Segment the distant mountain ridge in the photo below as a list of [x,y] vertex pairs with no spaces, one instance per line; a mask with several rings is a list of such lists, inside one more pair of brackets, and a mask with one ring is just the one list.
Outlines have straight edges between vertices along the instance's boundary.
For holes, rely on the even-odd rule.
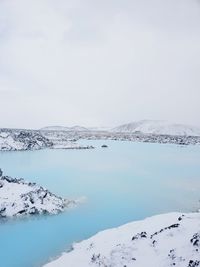
[[118,132],[123,133],[121,132],[130,133],[138,133],[136,132],[147,134],[167,135],[171,135],[192,136],[200,136],[200,128],[195,127],[182,124],[178,124],[167,122],[169,121],[149,120],[140,120],[142,121],[138,121],[126,124],[121,125],[112,129],[112,132]]
[[182,124],[167,122],[169,121],[159,120],[139,120],[141,121],[137,121],[125,124],[119,126],[114,128],[104,127],[91,127],[85,128],[87,127],[79,126],[77,125],[72,127],[58,126],[51,126],[45,127],[40,129],[40,131],[50,131],[83,132],[94,132],[127,133],[136,133],[147,134],[164,135],[168,135],[191,136],[200,136],[200,128],[192,126]]
[[90,130],[85,127],[79,126],[68,127],[62,126],[46,126],[48,127],[44,127],[39,130],[44,131],[72,131],[76,132],[83,131],[88,131]]

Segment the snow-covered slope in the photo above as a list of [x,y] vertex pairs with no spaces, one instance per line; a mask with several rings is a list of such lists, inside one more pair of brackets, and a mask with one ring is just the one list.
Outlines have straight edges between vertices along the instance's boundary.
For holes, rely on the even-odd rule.
[[91,131],[98,132],[106,132],[111,130],[113,128],[111,127],[107,127],[104,126],[100,127],[91,127],[87,128]]
[[21,131],[15,132],[14,130],[10,131],[6,130],[0,130],[0,150],[29,150],[40,149],[50,147],[53,145],[49,140],[40,134],[36,132],[26,131]]
[[200,213],[183,214],[179,213],[169,213],[148,218],[144,220],[130,223],[117,228],[108,230],[101,232],[89,239],[80,243],[75,244],[72,251],[68,253],[64,253],[61,257],[45,266],[46,267],[97,267],[95,266],[104,267],[169,267],[173,266],[180,267],[193,267],[200,266]]
[[59,126],[46,126],[48,127],[44,127],[39,130],[43,131],[69,131],[69,127]]
[[69,141],[61,141],[59,140],[58,142],[54,141],[53,144],[52,149],[94,149],[94,146],[88,145],[81,145],[75,142]]
[[28,182],[21,179],[12,178],[7,176],[4,176],[0,168],[0,219],[15,216],[29,215],[38,214],[55,214],[64,210],[66,208],[76,203],[71,201],[58,197],[50,192],[46,189],[33,183]]
[[79,126],[72,126],[74,127],[70,127],[70,131],[89,131],[89,129],[85,127]]
[[122,125],[111,130],[114,132],[128,132],[133,133],[138,132],[151,134],[164,135],[171,135],[196,136],[200,136],[200,129],[196,127],[179,124],[175,124],[165,121],[147,120],[143,120],[141,121],[133,122],[131,123]]
[[48,127],[41,128],[40,131],[72,131],[77,132],[82,131],[85,132],[83,131],[88,131],[90,130],[86,128],[81,126],[66,127],[62,126],[46,126]]

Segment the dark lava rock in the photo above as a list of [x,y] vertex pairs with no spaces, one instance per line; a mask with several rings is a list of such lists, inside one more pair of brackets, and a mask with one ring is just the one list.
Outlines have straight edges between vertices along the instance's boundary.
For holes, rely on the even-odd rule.
[[200,234],[196,233],[195,233],[190,241],[193,245],[194,246],[198,247],[199,245],[200,247]]
[[199,266],[200,262],[200,261],[195,260],[197,261],[190,260],[188,266],[189,267],[194,267]]
[[103,145],[100,147],[104,148],[108,148],[108,146],[107,145]]
[[144,230],[144,232],[139,233],[136,235],[132,237],[132,241],[142,238],[147,238],[147,234]]

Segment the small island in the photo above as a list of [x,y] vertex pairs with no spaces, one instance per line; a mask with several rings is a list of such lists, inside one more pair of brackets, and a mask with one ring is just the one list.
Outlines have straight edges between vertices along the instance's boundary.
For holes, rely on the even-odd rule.
[[45,214],[56,214],[63,211],[67,208],[72,206],[76,204],[76,202],[72,200],[68,200],[57,196],[46,189],[40,186],[35,183],[25,181],[24,179],[20,179],[14,178],[8,176],[4,176],[2,171],[0,168],[0,219],[5,218],[16,217],[28,215]]

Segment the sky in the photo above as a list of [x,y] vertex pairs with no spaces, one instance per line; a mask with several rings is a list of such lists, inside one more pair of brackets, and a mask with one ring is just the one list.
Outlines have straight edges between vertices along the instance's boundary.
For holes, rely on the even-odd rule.
[[0,127],[27,128],[38,128],[51,125],[57,125],[70,126],[74,125],[91,126],[114,126],[137,120],[146,119],[167,120],[173,122],[182,123],[200,126],[200,0],[68,0],[0,0]]

